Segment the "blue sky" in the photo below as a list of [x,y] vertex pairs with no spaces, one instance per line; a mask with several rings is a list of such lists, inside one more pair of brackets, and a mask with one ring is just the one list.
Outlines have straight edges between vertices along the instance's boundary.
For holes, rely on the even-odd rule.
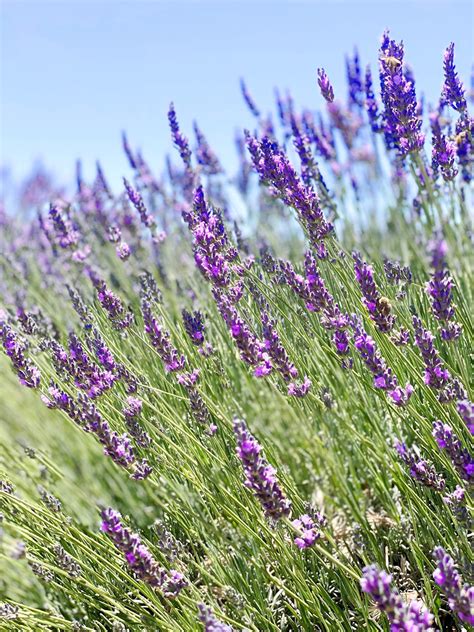
[[129,171],[120,147],[120,130],[126,129],[133,146],[140,146],[153,167],[161,168],[165,152],[172,151],[166,117],[169,102],[173,99],[183,130],[189,133],[195,118],[213,146],[217,149],[226,165],[235,164],[233,140],[235,126],[252,126],[252,119],[240,97],[239,78],[243,76],[261,109],[272,108],[273,87],[290,88],[297,103],[316,108],[322,105],[315,78],[316,68],[324,65],[338,92],[344,90],[344,55],[357,43],[363,64],[370,63],[375,67],[380,36],[387,26],[395,38],[405,40],[406,58],[414,68],[418,85],[432,101],[437,98],[442,80],[442,53],[449,41],[456,41],[456,64],[467,85],[474,54],[473,2],[438,0],[358,2],[346,1],[191,2],[133,1],[43,1],[2,0],[1,5],[1,147],[0,162],[10,167],[16,179],[23,176],[38,158],[63,181],[71,181],[76,158],[82,158],[86,175],[92,175],[95,159],[100,159],[107,175],[116,184]]

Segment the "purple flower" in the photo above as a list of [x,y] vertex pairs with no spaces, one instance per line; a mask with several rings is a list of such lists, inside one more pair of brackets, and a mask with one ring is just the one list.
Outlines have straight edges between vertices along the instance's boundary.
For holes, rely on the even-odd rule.
[[472,435],[474,435],[474,404],[466,399],[457,402],[457,409],[459,414],[465,423],[469,430]]
[[178,150],[183,161],[186,167],[189,169],[191,168],[191,151],[189,147],[188,139],[181,133],[177,119],[173,103],[169,105],[168,117],[172,138],[175,145]]
[[383,128],[388,147],[395,147],[402,156],[411,152],[420,150],[424,143],[424,135],[421,131],[422,120],[418,112],[418,106],[415,91],[414,82],[408,78],[404,72],[403,59],[404,55],[402,43],[398,44],[393,40],[391,40],[388,31],[383,35],[379,58],[380,64],[381,95],[384,107],[383,118]]
[[109,289],[104,281],[96,277],[95,274],[90,272],[90,277],[96,289],[98,299],[104,309],[107,313],[110,321],[114,329],[121,330],[128,328],[133,323],[133,314],[126,311],[121,299],[117,296]]
[[453,280],[446,266],[445,256],[447,248],[445,240],[440,236],[436,236],[429,246],[433,271],[432,277],[427,284],[426,290],[431,299],[432,309],[435,317],[441,324],[441,335],[444,340],[449,341],[456,339],[460,336],[462,328],[460,324],[453,322],[455,311],[455,307],[452,302],[453,296]]
[[292,521],[292,526],[300,533],[296,538],[295,536],[294,542],[298,548],[303,549],[311,547],[321,536],[320,528],[326,524],[326,520],[321,512],[313,515],[304,514]]
[[318,84],[320,88],[323,97],[328,103],[332,103],[334,100],[334,93],[333,88],[325,71],[323,68],[319,68],[317,72],[318,78]]
[[465,95],[465,89],[463,84],[459,78],[454,66],[454,43],[451,43],[446,49],[444,55],[444,61],[443,65],[444,71],[444,82],[442,90],[441,99],[443,103],[449,105],[455,110],[462,113],[465,113],[467,106]]
[[119,435],[111,429],[108,423],[104,420],[95,406],[85,395],[81,394],[76,401],[52,382],[48,390],[49,397],[42,395],[42,400],[48,408],[63,410],[72,420],[86,431],[95,435],[104,448],[104,454],[111,457],[113,461],[122,467],[127,468],[135,462],[135,457],[127,434]]
[[125,417],[125,423],[130,434],[135,440],[138,445],[144,448],[148,447],[151,443],[151,438],[142,428],[138,420],[138,419],[141,414],[143,404],[141,400],[135,397],[129,396],[126,401],[126,405],[123,409],[124,419]]
[[415,332],[415,344],[419,349],[423,359],[425,366],[424,380],[426,385],[438,392],[443,401],[448,401],[456,396],[455,392],[449,392],[449,386],[452,381],[451,375],[448,370],[444,368],[438,353],[433,344],[434,338],[433,334],[424,328],[419,317],[413,315],[413,324]]
[[270,357],[265,348],[265,344],[252,332],[246,323],[240,316],[236,308],[225,294],[214,287],[213,293],[218,309],[232,336],[240,353],[241,359],[251,366],[260,367],[256,373],[257,378],[268,375],[272,367]]
[[118,550],[122,552],[128,565],[133,573],[137,578],[162,592],[164,596],[171,599],[177,597],[180,591],[188,585],[183,575],[175,571],[167,571],[158,564],[148,547],[143,543],[138,535],[123,525],[120,513],[110,508],[106,508],[101,512],[102,520],[101,529],[110,537]]
[[408,448],[405,443],[402,443],[397,440],[395,443],[395,448],[400,458],[410,469],[410,476],[425,486],[432,488],[438,491],[442,491],[445,487],[446,483],[442,476],[438,474],[432,464],[420,458],[416,451],[412,448]]
[[116,253],[119,258],[123,261],[125,261],[129,258],[131,254],[131,250],[129,245],[125,242],[121,242],[117,247],[116,249]]
[[272,320],[266,311],[262,311],[261,315],[263,342],[266,350],[272,361],[273,367],[280,372],[284,380],[288,382],[297,377],[299,372],[289,358],[287,353],[280,340],[276,327],[276,322]]
[[432,166],[433,174],[437,177],[439,170],[442,176],[445,181],[450,181],[454,179],[458,172],[455,166],[456,150],[456,143],[452,140],[448,139],[442,132],[439,122],[439,116],[431,116],[430,117],[432,135]]
[[364,88],[358,52],[356,48],[352,57],[346,56],[346,74],[349,91],[349,107],[353,108],[354,107],[359,109],[363,106],[364,98]]
[[291,503],[283,494],[276,477],[276,470],[270,466],[264,457],[261,446],[249,431],[244,421],[236,419],[234,423],[234,431],[237,442],[237,454],[242,463],[245,476],[245,485],[252,490],[262,506],[266,517],[276,521],[290,514]]
[[309,391],[312,385],[311,380],[306,376],[305,376],[302,383],[297,383],[293,382],[288,385],[288,395],[300,398],[305,396]]
[[469,451],[463,448],[461,442],[449,424],[444,424],[440,421],[433,422],[433,434],[439,447],[447,452],[454,466],[463,478],[467,480],[474,478],[474,460]]
[[129,199],[139,214],[141,222],[148,228],[155,228],[156,223],[153,217],[148,212],[146,208],[142,197],[139,191],[133,188],[127,180],[123,177],[123,182]]
[[312,187],[304,184],[297,174],[283,150],[274,142],[267,137],[263,137],[261,141],[247,134],[247,145],[255,168],[259,175],[261,182],[272,187],[272,189],[285,204],[294,208],[297,212],[298,218],[305,230],[312,246],[317,250],[322,241],[333,229],[332,225],[327,222],[321,209],[318,196]]
[[393,327],[395,322],[395,318],[391,313],[391,307],[389,301],[380,295],[374,280],[373,270],[372,266],[363,261],[359,253],[355,252],[353,254],[355,275],[361,289],[363,296],[363,302],[369,313],[370,318],[376,325],[379,331],[386,333],[390,331]]
[[[184,327],[193,344],[197,346],[201,350],[205,341],[204,334],[205,330],[203,314],[199,311],[194,311],[191,313],[184,309],[182,311],[182,316]],[[212,347],[208,345],[211,348],[206,351],[212,351]]]
[[374,565],[363,568],[363,576],[360,582],[362,591],[370,595],[379,610],[386,613],[390,626],[391,632],[434,632],[434,628],[432,627],[433,617],[427,610],[423,608],[419,602],[412,602],[408,604],[404,602],[396,589],[391,586],[392,576]]
[[223,170],[217,157],[210,147],[206,139],[198,127],[196,122],[193,125],[197,143],[196,152],[196,158],[198,163],[202,166],[204,173],[211,175],[221,174]]
[[381,130],[380,115],[377,100],[373,91],[373,84],[370,66],[367,66],[365,76],[365,105],[370,125],[373,132],[378,132]]
[[316,260],[309,251],[305,256],[305,278],[295,272],[292,265],[288,262],[281,261],[280,265],[284,278],[293,291],[305,301],[306,308],[312,312],[321,313],[321,325],[329,331],[333,331],[333,341],[338,355],[346,356],[349,350],[349,340],[346,330],[349,323],[348,317],[341,312],[340,308],[327,288],[319,272]]
[[204,632],[233,632],[233,628],[219,620],[214,616],[210,608],[202,603],[198,603],[199,613],[199,621],[203,624]]
[[366,366],[373,375],[374,381],[374,387],[386,391],[396,405],[403,406],[407,404],[413,392],[413,388],[408,382],[404,389],[399,386],[396,377],[388,366],[378,350],[374,341],[366,332],[357,318],[354,318],[353,327],[355,333],[354,344]]
[[455,566],[453,559],[440,545],[433,550],[433,555],[437,562],[437,567],[433,574],[433,578],[441,589],[448,601],[449,606],[458,616],[463,622],[474,625],[474,587],[467,584],[463,584],[462,578]]
[[137,169],[137,165],[132,151],[128,142],[128,140],[125,132],[122,132],[122,145],[130,165],[132,169],[136,170]]
[[37,388],[41,380],[41,374],[38,368],[26,357],[25,352],[26,348],[25,345],[14,331],[5,322],[0,320],[0,339],[6,354],[10,359],[14,370],[21,384],[29,388]]
[[206,203],[202,186],[195,189],[192,210],[183,213],[183,217],[193,235],[194,258],[197,266],[202,274],[213,286],[226,287],[231,283],[232,275],[231,265],[238,255],[237,251],[230,243],[220,214]]
[[249,92],[243,79],[240,79],[240,86],[242,95],[251,113],[258,119],[260,116],[260,112],[257,107],[252,97]]
[[179,356],[178,352],[173,346],[170,341],[170,335],[160,325],[152,313],[150,302],[143,298],[141,308],[146,332],[150,339],[151,343],[158,353],[163,362],[167,372],[173,372],[183,369],[185,365],[185,359],[184,355]]
[[63,218],[59,209],[58,206],[50,205],[49,216],[53,226],[57,242],[61,248],[75,248],[79,240],[79,234],[74,228],[70,220]]

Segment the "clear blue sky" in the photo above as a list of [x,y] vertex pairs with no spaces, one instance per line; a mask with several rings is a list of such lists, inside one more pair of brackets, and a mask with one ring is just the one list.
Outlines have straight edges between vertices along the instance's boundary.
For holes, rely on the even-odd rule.
[[440,0],[354,2],[350,0],[329,2],[312,1],[184,2],[92,0],[45,2],[41,1],[3,0],[1,4],[1,164],[10,166],[16,178],[26,174],[37,157],[63,180],[70,181],[76,157],[82,158],[86,175],[92,175],[95,160],[99,158],[111,180],[118,184],[120,176],[129,172],[120,145],[120,130],[126,129],[133,146],[140,146],[152,166],[162,166],[164,153],[171,150],[166,115],[168,104],[173,99],[184,132],[189,132],[194,118],[228,165],[234,162],[233,132],[236,126],[250,126],[253,122],[240,97],[239,77],[243,75],[260,108],[271,108],[274,87],[290,88],[297,103],[317,108],[322,102],[315,83],[316,68],[324,65],[338,91],[344,90],[344,54],[358,44],[363,64],[370,62],[375,68],[379,38],[387,26],[395,38],[404,39],[407,59],[414,68],[418,85],[432,101],[437,98],[442,79],[442,53],[449,41],[456,41],[456,62],[462,78],[468,84],[473,54],[473,2]]

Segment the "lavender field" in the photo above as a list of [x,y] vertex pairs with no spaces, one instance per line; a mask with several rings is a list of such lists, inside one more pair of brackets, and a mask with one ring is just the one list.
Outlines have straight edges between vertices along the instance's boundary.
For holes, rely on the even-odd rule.
[[387,31],[379,42],[378,67],[367,67],[356,51],[346,57],[347,86],[340,92],[315,59],[313,104],[306,108],[281,91],[273,104],[258,103],[243,80],[240,89],[253,123],[228,136],[239,156],[238,173],[226,172],[198,122],[192,130],[180,123],[178,102],[168,112],[172,156],[162,174],[143,155],[153,151],[153,138],[142,152],[124,132],[121,145],[129,165],[120,188],[108,184],[107,164],[98,164],[95,179],[86,179],[78,162],[75,190],[60,185],[38,169],[0,209],[0,630],[222,632],[239,631],[457,631],[474,629],[473,484],[474,417],[472,364],[474,271],[473,238],[474,119],[469,112],[474,96],[456,72],[455,45],[450,43],[431,63],[445,75],[437,103],[422,100],[423,79],[405,60],[404,46]]

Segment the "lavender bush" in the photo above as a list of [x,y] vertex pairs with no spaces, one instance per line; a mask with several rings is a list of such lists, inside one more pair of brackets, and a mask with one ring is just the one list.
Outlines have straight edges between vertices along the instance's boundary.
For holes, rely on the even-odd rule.
[[159,175],[124,133],[122,142],[128,166],[120,190],[108,185],[106,165],[98,165],[95,180],[86,181],[78,164],[76,190],[66,193],[39,169],[0,210],[0,543],[0,630],[219,631],[464,630],[474,622],[472,551],[473,400],[470,364],[473,336],[474,251],[471,218],[474,169],[474,121],[469,112],[470,98],[458,76],[453,43],[436,62],[444,78],[438,103],[424,105],[403,45],[384,33],[379,53],[379,88],[374,69],[364,68],[357,52],[347,58],[347,97],[334,88],[326,71],[315,64],[314,99],[321,111],[304,108],[277,93],[276,118],[266,114],[242,80],[241,89],[250,113],[237,136],[238,174],[228,174],[197,123],[192,138],[179,122],[179,104],[169,107],[168,119],[175,155]]

